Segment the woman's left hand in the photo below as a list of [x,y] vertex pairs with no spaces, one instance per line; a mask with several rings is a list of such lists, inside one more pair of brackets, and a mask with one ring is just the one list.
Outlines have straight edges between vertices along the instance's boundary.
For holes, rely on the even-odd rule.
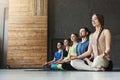
[[103,54],[99,55],[104,58],[106,55],[106,53],[104,51]]

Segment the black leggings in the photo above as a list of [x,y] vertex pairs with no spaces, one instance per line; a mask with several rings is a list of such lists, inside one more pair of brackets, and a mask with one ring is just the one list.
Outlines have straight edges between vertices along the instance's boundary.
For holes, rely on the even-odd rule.
[[77,70],[71,66],[70,63],[71,62],[64,62],[66,63],[62,63],[62,68],[65,70]]
[[105,71],[111,71],[113,68],[113,62],[111,61],[109,61],[109,64],[107,68],[105,68]]

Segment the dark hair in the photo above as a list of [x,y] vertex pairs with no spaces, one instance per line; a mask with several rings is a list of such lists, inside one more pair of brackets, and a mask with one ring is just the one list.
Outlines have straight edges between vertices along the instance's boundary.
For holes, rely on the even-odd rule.
[[80,36],[76,33],[71,33],[73,34],[77,37],[78,37]]
[[93,15],[96,15],[98,20],[103,28],[104,24],[104,16],[101,14],[94,13]]
[[96,15],[98,20],[99,21],[101,25],[101,29],[98,35],[97,40],[97,49],[99,53],[98,45],[99,41],[99,38],[103,30],[104,24],[104,16],[102,14],[98,14],[94,13],[93,15]]
[[79,40],[79,35],[76,33],[71,33],[74,34],[77,38],[77,43]]
[[63,42],[57,42],[60,43],[62,45],[64,45]]
[[101,25],[101,29],[98,36],[97,40],[98,40],[100,36],[102,31],[103,31],[104,23],[104,16],[101,14],[95,13],[92,15],[96,15],[98,20],[99,21]]
[[70,38],[66,38],[63,40],[67,40],[69,44],[70,47],[71,44],[71,39]]
[[91,33],[91,32],[87,27],[83,27],[80,29],[85,29],[86,32],[88,32],[88,36],[87,34],[88,37]]

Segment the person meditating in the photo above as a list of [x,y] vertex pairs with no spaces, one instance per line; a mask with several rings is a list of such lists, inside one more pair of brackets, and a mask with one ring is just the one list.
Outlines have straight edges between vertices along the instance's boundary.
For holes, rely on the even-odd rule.
[[[70,64],[71,64],[71,66],[78,70],[100,70],[105,71],[112,70],[113,65],[112,62],[111,58],[109,54],[110,52],[111,38],[111,34],[109,29],[104,29],[104,19],[103,15],[99,14],[93,14],[92,17],[92,25],[94,26],[95,30],[95,32],[90,35],[89,41],[89,45],[88,50],[84,53],[78,56],[71,57],[72,60]],[[92,62],[87,59],[84,57],[91,55],[93,52],[94,58],[93,62]],[[84,60],[86,60],[88,63],[88,65],[84,63],[84,61],[79,59],[81,58],[85,58]]]

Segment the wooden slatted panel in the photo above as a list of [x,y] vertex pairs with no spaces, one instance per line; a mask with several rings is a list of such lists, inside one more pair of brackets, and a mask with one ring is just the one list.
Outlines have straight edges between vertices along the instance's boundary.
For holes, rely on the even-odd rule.
[[8,34],[8,49],[7,60],[7,64],[10,65],[11,68],[41,68],[44,63],[46,62],[47,54],[47,0],[9,0],[10,5],[9,8],[9,17]]

